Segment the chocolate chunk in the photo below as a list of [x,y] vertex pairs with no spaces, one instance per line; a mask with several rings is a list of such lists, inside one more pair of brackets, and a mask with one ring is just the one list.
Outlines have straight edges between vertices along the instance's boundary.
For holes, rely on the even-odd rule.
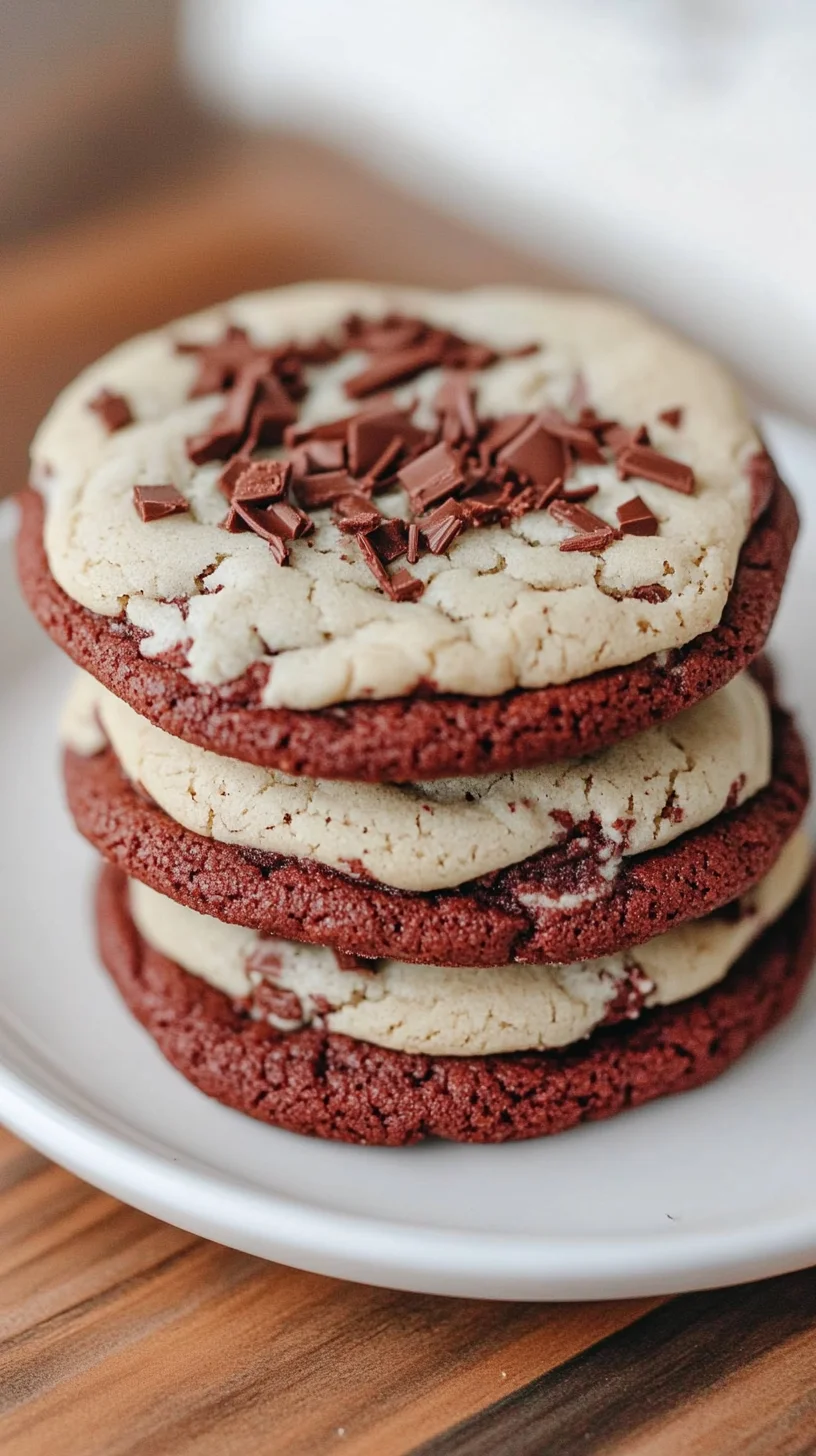
[[246,447],[250,451],[260,446],[274,446],[282,443],[285,429],[297,420],[297,409],[282,383],[273,375],[267,375],[259,380],[247,430]]
[[198,355],[198,373],[190,391],[190,398],[223,391],[232,387],[242,369],[259,359],[265,360],[267,369],[272,368],[272,350],[259,348],[251,343],[245,329],[231,324],[220,339],[212,343],[200,343],[181,341],[176,343],[176,353]]
[[420,531],[419,527],[415,522],[408,525],[407,552],[407,560],[410,565],[416,564],[419,558],[420,540]]
[[341,517],[337,522],[338,528],[344,535],[370,534],[382,519],[379,512],[373,508],[361,510],[353,514]]
[[695,486],[694,472],[690,466],[666,456],[650,446],[630,444],[617,454],[617,468],[619,477],[624,480],[637,476],[684,494],[693,494]]
[[598,493],[599,488],[597,484],[588,484],[584,486],[580,486],[562,490],[559,498],[565,501],[579,503],[584,502]]
[[424,592],[424,583],[414,577],[405,569],[400,569],[389,580],[388,593],[395,602],[407,601],[412,602],[418,600]]
[[297,498],[306,509],[319,509],[333,504],[356,490],[359,483],[353,480],[346,471],[341,470],[294,480],[294,488]]
[[391,450],[395,442],[400,449],[401,443],[395,429],[396,412],[379,415],[363,415],[351,420],[348,429],[348,463],[350,472],[355,476],[363,476],[374,468],[384,455]]
[[377,584],[385,593],[390,594],[391,581],[385,566],[381,560],[368,534],[362,534],[357,536],[357,542],[362,558],[374,577]]
[[264,510],[254,506],[234,502],[231,513],[240,518],[257,536],[266,541],[278,565],[283,565],[288,561],[289,550],[276,521],[272,514],[276,507]]
[[748,476],[751,494],[751,524],[753,525],[764,513],[770,503],[778,479],[776,469],[770,456],[763,450],[754,453],[747,462]]
[[406,553],[407,545],[408,528],[406,523],[399,519],[389,519],[377,524],[374,529],[367,533],[370,541],[382,562],[388,564]]
[[593,552],[603,550],[617,538],[613,527],[606,528],[580,534],[566,539],[559,544],[559,549],[564,552]]
[[469,519],[469,511],[462,503],[448,499],[422,522],[422,535],[429,551],[435,555],[442,555],[462,532]]
[[497,351],[488,346],[460,339],[453,335],[449,335],[443,349],[441,362],[451,368],[466,371],[480,371],[497,362],[500,356]]
[[424,591],[424,584],[403,569],[390,576],[374,545],[371,535],[360,535],[357,539],[361,554],[381,590],[393,600],[398,602],[416,600]]
[[497,461],[507,466],[520,476],[538,486],[550,495],[555,495],[566,479],[568,468],[567,452],[563,441],[550,433],[539,418],[535,418],[521,433],[498,451]]
[[677,430],[681,425],[683,420],[684,412],[683,407],[675,407],[659,412],[658,418],[672,428]]
[[279,501],[267,508],[264,512],[265,523],[274,531],[285,540],[300,538],[311,532],[314,528],[314,524],[310,517],[297,507],[285,501]]
[[170,516],[189,512],[189,503],[172,484],[149,486],[135,486],[133,492],[134,504],[143,522],[148,523]]
[[241,371],[228,395],[224,407],[217,413],[208,429],[187,441],[187,455],[195,464],[202,465],[214,460],[227,459],[239,449],[246,435],[259,384],[266,368],[265,360],[256,360]]
[[333,509],[333,516],[343,534],[353,534],[359,531],[369,531],[379,524],[382,518],[380,513],[369,498],[361,492],[351,492],[335,501]]
[[671,594],[669,590],[660,583],[655,582],[636,586],[626,593],[627,597],[653,604],[658,604],[667,600]]
[[557,411],[552,409],[543,411],[538,417],[549,433],[569,445],[579,459],[583,462],[595,464],[604,464],[605,460],[596,440],[594,432],[586,425],[571,421]]
[[579,534],[560,543],[560,551],[591,551],[603,549],[618,537],[618,531],[591,511],[581,504],[564,500],[554,500],[548,505],[549,512],[558,523],[570,526]]
[[421,511],[453,493],[466,482],[458,457],[447,443],[443,441],[400,468],[398,477],[409,497],[414,511]]
[[388,353],[359,373],[346,381],[344,387],[346,395],[350,398],[362,398],[394,385],[406,382],[428,369],[438,365],[442,359],[443,344],[441,338],[433,336],[430,340],[411,347]]
[[501,418],[490,424],[479,445],[480,460],[485,468],[494,461],[499,451],[517,436],[530,424],[534,417],[529,414],[513,414]]
[[258,506],[269,505],[285,496],[291,482],[292,470],[288,461],[247,461],[239,471],[233,473],[230,467],[222,473],[221,479],[231,483],[229,499],[234,503],[251,503]]
[[612,422],[604,427],[602,431],[604,443],[610,448],[615,455],[633,445],[650,445],[650,439],[647,427],[642,425],[634,429],[628,428],[616,422]]
[[109,432],[113,433],[133,423],[134,419],[129,403],[122,395],[102,388],[93,399],[88,402],[87,408],[96,414]]
[[439,388],[433,401],[433,408],[442,419],[442,427],[443,439],[453,446],[475,438],[478,432],[478,423],[475,410],[475,392],[469,385],[468,375],[461,373],[453,373],[446,376]]
[[345,465],[345,448],[342,440],[323,440],[317,439],[310,442],[304,449],[305,459],[308,469],[305,473],[314,473],[334,471],[343,469]]
[[622,535],[651,536],[657,535],[659,530],[659,522],[656,516],[639,496],[635,496],[618,507],[616,512]]

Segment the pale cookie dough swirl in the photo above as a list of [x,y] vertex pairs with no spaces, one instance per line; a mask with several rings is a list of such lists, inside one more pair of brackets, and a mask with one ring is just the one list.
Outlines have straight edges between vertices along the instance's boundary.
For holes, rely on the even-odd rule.
[[299,778],[216,755],[164,733],[86,675],[79,675],[63,716],[63,740],[78,753],[90,754],[109,743],[128,778],[148,793],[172,819],[198,834],[243,847],[310,860],[348,872],[364,872],[385,885],[409,891],[430,891],[453,887],[521,861],[562,841],[569,827],[586,825],[594,851],[611,877],[622,854],[639,854],[659,847],[745,801],[767,785],[771,772],[770,713],[764,691],[745,673],[714,696],[686,710],[674,720],[588,758],[499,775],[398,786]]
[[642,1008],[673,1003],[695,995],[722,979],[747,946],[787,908],[803,885],[810,866],[810,846],[801,831],[786,846],[773,870],[740,904],[739,917],[715,916],[680,927],[632,951],[577,965],[452,969],[381,961],[373,971],[341,971],[331,950],[260,937],[257,932],[228,925],[183,907],[134,880],[129,883],[130,908],[138,930],[152,947],[235,999],[250,998],[254,1012],[286,1032],[316,1022],[332,1031],[404,1052],[467,1056],[561,1047],[580,1040],[605,1021],[637,1016]]
[[[45,540],[51,572],[69,597],[97,614],[125,617],[143,632],[142,654],[182,653],[194,684],[224,684],[261,660],[272,667],[260,699],[264,706],[312,709],[341,702],[404,696],[430,684],[439,693],[487,695],[568,682],[686,644],[719,623],[752,514],[747,463],[761,445],[731,377],[709,358],[631,310],[605,300],[508,288],[449,295],[357,285],[302,285],[243,298],[124,345],[80,376],[58,400],[34,441],[32,479],[47,501]],[[646,424],[656,448],[693,468],[697,486],[690,496],[644,480],[620,481],[612,464],[578,466],[571,485],[597,484],[592,510],[615,526],[617,508],[638,493],[660,521],[658,536],[626,535],[596,554],[558,549],[568,532],[545,511],[534,511],[508,525],[465,531],[444,555],[426,555],[410,570],[426,587],[420,600],[393,602],[379,590],[354,541],[340,534],[326,509],[315,513],[316,533],[292,544],[290,565],[281,569],[257,536],[223,532],[224,501],[217,484],[221,465],[194,466],[186,455],[185,440],[208,426],[223,404],[222,394],[189,400],[196,360],[175,352],[176,340],[216,340],[227,325],[242,326],[261,345],[331,333],[351,310],[376,319],[391,310],[405,310],[498,349],[539,342],[540,353],[504,361],[473,376],[482,417],[567,407],[578,372],[594,408],[630,428]],[[311,387],[299,417],[311,423],[350,413],[342,384],[366,362],[355,352],[309,373]],[[134,485],[172,482],[191,504],[189,513],[146,525],[133,507]],[[109,435],[88,404],[103,389],[125,396],[136,422]],[[418,398],[420,419],[440,384],[435,368],[395,394],[401,404]],[[635,599],[630,592],[655,582],[669,593],[663,602]],[[377,501],[384,511],[401,515],[405,503],[400,491]],[[683,409],[677,429],[660,417],[676,405]]]

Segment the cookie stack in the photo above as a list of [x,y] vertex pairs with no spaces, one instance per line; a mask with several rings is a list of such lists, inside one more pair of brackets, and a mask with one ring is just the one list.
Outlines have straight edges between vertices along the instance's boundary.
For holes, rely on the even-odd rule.
[[705,1081],[722,1071],[793,1005],[808,971],[813,940],[808,846],[800,825],[809,794],[806,753],[760,655],[777,607],[797,529],[796,511],[730,379],[714,361],[629,310],[601,299],[502,288],[451,295],[330,283],[251,295],[126,344],[87,371],[59,398],[36,438],[18,551],[23,588],[39,621],[82,668],[63,716],[67,797],[78,827],[104,858],[96,906],[101,957],[130,1008],[183,1076],[226,1104],[286,1129],[356,1142],[403,1144],[428,1136],[491,1142],[551,1133]]

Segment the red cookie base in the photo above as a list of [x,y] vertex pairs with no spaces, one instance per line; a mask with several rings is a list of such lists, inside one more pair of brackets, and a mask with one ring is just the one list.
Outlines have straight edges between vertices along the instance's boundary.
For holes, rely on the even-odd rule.
[[22,587],[32,611],[57,644],[109,689],[170,734],[222,754],[305,776],[377,782],[409,782],[437,777],[491,773],[590,753],[673,717],[684,708],[718,690],[752,662],[763,647],[777,609],[798,527],[797,511],[789,491],[779,479],[770,504],[744,543],[730,596],[718,627],[679,649],[567,684],[485,698],[428,693],[400,699],[358,702],[310,712],[260,707],[260,695],[268,675],[268,665],[257,664],[240,679],[219,688],[193,685],[178,667],[140,655],[140,635],[124,621],[95,615],[67,596],[51,575],[42,541],[43,501],[31,489],[21,495],[22,523],[18,541],[18,567]]
[[258,1119],[293,1132],[358,1144],[402,1146],[433,1136],[460,1142],[500,1142],[559,1133],[583,1122],[605,1118],[658,1097],[690,1090],[720,1075],[792,1009],[807,979],[816,940],[816,899],[812,883],[793,907],[744,955],[722,983],[691,1000],[645,1014],[640,1022],[604,1028],[579,1046],[556,1052],[465,1058],[435,1057],[402,1053],[313,1029],[283,1034],[239,1011],[228,998],[151,948],[140,937],[128,912],[125,877],[107,865],[102,871],[97,904],[100,955],[130,1009],[155,1040],[168,1061],[205,1094]]
[[[768,872],[802,818],[810,791],[805,750],[790,716],[774,708],[774,762],[772,783],[741,807],[724,814],[659,850],[624,859],[613,883],[599,882],[591,858],[570,858],[569,846],[549,851],[453,890],[422,893],[397,891],[370,879],[352,877],[316,863],[282,856],[263,856],[198,835],[178,824],[130,784],[110,749],[90,759],[66,752],[65,775],[69,805],[78,828],[110,863],[159,891],[201,913],[286,938],[338,947],[361,955],[443,965],[494,965],[587,960],[644,942],[685,921],[704,916],[746,892]],[[527,906],[521,896],[543,890],[549,895],[584,893],[597,884],[603,895],[565,908]]]

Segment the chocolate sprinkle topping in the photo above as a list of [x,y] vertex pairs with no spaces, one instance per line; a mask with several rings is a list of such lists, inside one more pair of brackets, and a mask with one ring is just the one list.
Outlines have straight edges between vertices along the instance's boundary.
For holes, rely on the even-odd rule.
[[172,484],[149,486],[135,486],[133,492],[134,504],[143,522],[148,523],[170,516],[189,512],[189,503]]
[[113,433],[133,423],[134,419],[129,403],[123,396],[103,388],[93,399],[88,402],[88,409],[94,412],[105,426],[109,433]]
[[652,536],[657,535],[659,530],[659,522],[657,518],[646,504],[639,496],[635,496],[617,508],[617,515],[622,535]]
[[398,473],[399,480],[408,495],[414,512],[421,511],[452,494],[465,483],[459,460],[451,446],[442,441],[400,469]]
[[617,454],[617,467],[620,478],[626,480],[633,476],[638,476],[684,494],[692,494],[695,487],[694,473],[690,466],[666,456],[650,446],[637,444],[629,444]]

